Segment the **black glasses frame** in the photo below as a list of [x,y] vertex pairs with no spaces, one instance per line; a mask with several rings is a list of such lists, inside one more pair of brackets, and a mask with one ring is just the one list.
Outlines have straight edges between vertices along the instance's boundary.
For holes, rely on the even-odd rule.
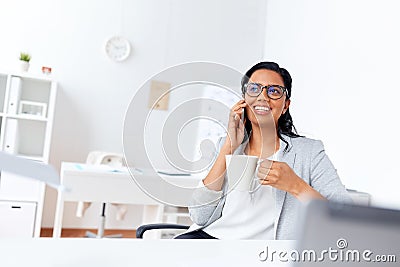
[[[267,92],[269,88],[273,87],[277,87],[281,89],[282,89],[283,93],[279,98],[273,98],[267,93],[267,95],[270,99],[274,100],[278,100],[281,98],[286,94],[287,97],[287,91],[286,87],[278,85],[265,85],[265,86],[261,84],[257,83],[247,83],[245,84],[244,85],[244,89],[243,91],[250,97],[257,97],[261,94],[264,89],[267,89]],[[252,95],[248,94],[247,90],[247,86],[250,84],[254,84],[260,87],[262,87],[261,88],[260,92],[256,95]]]

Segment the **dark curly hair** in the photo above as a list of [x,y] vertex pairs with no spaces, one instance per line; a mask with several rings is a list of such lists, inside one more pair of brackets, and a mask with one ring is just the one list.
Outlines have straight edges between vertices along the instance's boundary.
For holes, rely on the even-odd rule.
[[[286,69],[280,67],[277,63],[273,62],[260,62],[255,65],[248,70],[245,74],[241,81],[241,86],[243,95],[244,97],[245,91],[244,85],[249,82],[251,75],[256,71],[261,69],[265,69],[273,71],[279,74],[282,78],[285,86],[287,90],[287,99],[290,99],[291,95],[292,81],[291,75],[289,73]],[[288,108],[285,114],[281,115],[278,120],[277,133],[278,137],[286,144],[285,151],[287,151],[288,147],[288,142],[283,139],[282,135],[284,135],[295,138],[300,137],[304,137],[297,133],[295,126],[293,124],[293,120],[290,113]],[[246,134],[244,141],[249,138],[248,134],[251,132],[252,128],[251,122],[247,119],[245,124]]]

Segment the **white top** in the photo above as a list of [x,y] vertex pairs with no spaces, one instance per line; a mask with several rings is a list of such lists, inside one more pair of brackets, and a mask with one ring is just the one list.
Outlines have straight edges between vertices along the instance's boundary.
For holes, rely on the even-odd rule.
[[[274,220],[275,198],[273,189],[271,186],[263,185],[259,185],[251,192],[241,191],[233,189],[232,191],[227,194],[225,204],[220,218],[213,223],[202,230],[210,235],[219,239],[257,239],[270,240],[274,239]],[[278,152],[267,159],[276,160]],[[259,165],[262,160],[259,160],[255,174],[256,177]]]

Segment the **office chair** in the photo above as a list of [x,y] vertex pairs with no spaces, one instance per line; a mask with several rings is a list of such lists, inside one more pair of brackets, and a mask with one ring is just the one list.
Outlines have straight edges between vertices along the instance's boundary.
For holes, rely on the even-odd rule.
[[[123,156],[120,154],[112,153],[97,151],[93,151],[88,154],[86,164],[97,165],[107,165],[115,167],[123,167]],[[105,212],[107,203],[102,203],[101,212],[99,220],[99,226],[98,224],[97,234],[87,231],[85,236],[92,238],[101,238],[105,237],[110,238],[118,238],[122,237],[122,234],[110,235],[104,236],[105,223],[106,219]],[[87,208],[92,204],[89,202],[82,202],[78,202],[76,214],[77,217],[82,217]],[[126,205],[120,204],[112,204],[115,206],[117,206],[118,210],[117,216],[117,220],[122,220],[124,217],[127,210]]]
[[140,226],[136,231],[136,238],[141,239],[142,239],[145,232],[149,230],[162,229],[180,229],[187,230],[191,226],[178,224],[160,223],[156,223],[158,224],[148,224]]
[[[137,228],[136,233],[136,238],[143,238],[144,233],[149,230],[160,230],[164,229],[187,230],[192,223],[190,219],[189,220],[189,215],[187,209],[183,207],[164,206],[164,210],[163,215],[164,217],[162,222],[147,224],[141,226]],[[161,235],[160,234],[161,239],[169,239],[178,234],[173,231],[163,231]]]

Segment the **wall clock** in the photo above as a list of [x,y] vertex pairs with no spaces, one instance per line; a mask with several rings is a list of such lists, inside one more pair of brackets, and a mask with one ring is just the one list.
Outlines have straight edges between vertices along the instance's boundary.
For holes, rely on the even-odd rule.
[[108,57],[113,60],[117,62],[120,62],[126,60],[129,56],[131,51],[131,47],[129,42],[126,38],[119,36],[114,36],[107,40],[105,47],[105,51]]

